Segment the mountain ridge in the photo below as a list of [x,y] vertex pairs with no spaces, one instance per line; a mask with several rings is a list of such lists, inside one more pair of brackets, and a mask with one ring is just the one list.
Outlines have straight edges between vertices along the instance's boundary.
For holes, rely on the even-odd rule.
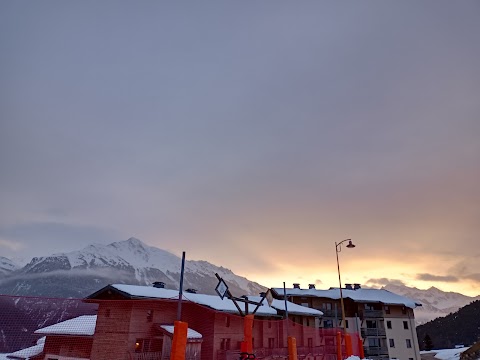
[[454,312],[476,300],[480,300],[480,295],[475,297],[468,296],[457,292],[447,292],[432,286],[428,289],[424,290],[413,287],[409,287],[404,285],[388,284],[382,287],[382,288],[403,296],[405,296],[419,301],[423,306],[415,308],[415,318],[417,325],[423,324],[436,318],[446,316]]
[[[181,267],[181,258],[167,251],[146,244],[134,237],[125,240],[111,243],[107,245],[93,244],[87,246],[82,249],[69,252],[60,252],[47,256],[35,257],[22,268],[17,268],[7,273],[4,279],[0,281],[0,293],[14,295],[76,297],[84,297],[97,290],[103,285],[115,282],[120,282],[141,285],[149,285],[155,281],[163,281],[168,287],[178,289]],[[240,295],[253,295],[265,290],[264,286],[233,273],[230,269],[212,264],[202,260],[186,260],[185,265],[185,286],[194,288],[206,294],[215,294],[214,289],[218,281],[214,274],[217,273],[224,278],[233,293]],[[69,280],[73,276],[77,277],[74,288]]]

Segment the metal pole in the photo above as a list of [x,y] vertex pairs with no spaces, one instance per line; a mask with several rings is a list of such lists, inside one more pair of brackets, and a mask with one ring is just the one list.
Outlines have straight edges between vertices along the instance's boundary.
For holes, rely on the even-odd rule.
[[185,250],[182,254],[181,273],[180,279],[179,294],[177,312],[177,320],[180,321],[181,321],[181,314],[183,287],[184,274],[185,260]]
[[340,293],[342,317],[342,322],[344,333],[345,335],[346,333],[346,328],[345,313],[344,302],[343,298],[342,287],[340,271],[339,263],[338,252],[339,252],[338,247],[341,244],[337,244],[335,241],[336,250],[336,254],[337,266],[339,282],[340,289]]
[[287,338],[288,340],[289,333],[288,316],[287,299],[286,293],[285,282],[283,282],[284,296],[285,311],[286,321],[286,328]]

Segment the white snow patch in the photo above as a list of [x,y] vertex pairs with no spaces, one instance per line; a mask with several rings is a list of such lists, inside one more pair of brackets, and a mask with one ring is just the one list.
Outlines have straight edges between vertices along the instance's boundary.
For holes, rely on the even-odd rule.
[[[190,328],[188,328],[187,333],[187,338],[190,339],[202,339],[202,335],[196,331]],[[174,325],[161,325],[161,328],[168,332],[168,333],[173,334],[174,332]]]
[[460,347],[462,348],[446,349],[435,350],[425,351],[420,351],[420,354],[435,353],[434,357],[437,359],[442,360],[457,360],[460,358],[460,354],[469,348],[470,347]]
[[90,336],[94,334],[96,324],[97,316],[95,315],[84,315],[71,319],[43,328],[39,329],[34,332],[35,334],[54,335],[71,335],[86,336]]

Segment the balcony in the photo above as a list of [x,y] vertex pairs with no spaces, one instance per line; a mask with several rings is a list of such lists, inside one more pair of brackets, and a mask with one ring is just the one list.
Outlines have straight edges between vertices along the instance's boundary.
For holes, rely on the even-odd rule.
[[362,318],[383,318],[384,316],[383,310],[370,310],[364,309],[361,314]]
[[386,337],[386,333],[385,329],[379,328],[362,328],[361,330],[361,334],[363,338],[368,337]]
[[335,316],[339,319],[343,318],[342,317],[342,313],[340,309],[336,310],[336,311],[331,309],[327,310],[322,309],[318,309],[323,312],[324,316],[322,317],[328,317],[335,318]]
[[385,346],[370,346],[364,348],[365,356],[377,356],[388,355],[388,348]]

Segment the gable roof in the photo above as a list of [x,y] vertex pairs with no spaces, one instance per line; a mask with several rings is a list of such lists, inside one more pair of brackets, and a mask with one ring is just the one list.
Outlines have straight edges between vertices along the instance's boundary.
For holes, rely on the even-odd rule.
[[63,335],[86,336],[93,336],[95,330],[97,315],[85,315],[74,318],[55,324],[39,329],[34,332],[35,334],[54,335]]
[[[351,290],[342,288],[342,295],[344,299],[350,299],[356,302],[363,303],[380,303],[388,305],[402,305],[413,309],[414,308],[422,305],[422,304],[412,299],[396,294],[384,289],[362,289]],[[327,290],[313,289],[304,289],[290,288],[285,290],[287,296],[297,296],[308,297],[327,298],[336,300],[340,299],[340,292],[339,288],[332,288]],[[272,288],[275,295],[282,298],[284,293],[284,288]]]
[[[105,291],[113,291],[123,295],[126,299],[155,299],[178,300],[179,291],[177,290],[145,286],[118,284],[112,284],[87,297],[86,299],[94,299],[98,296],[102,295]],[[238,310],[232,300],[226,298],[222,299],[218,296],[214,295],[187,293],[186,291],[182,295],[183,301],[190,301],[197,304],[206,306],[218,311],[222,311],[228,313],[239,314]],[[284,302],[281,300],[274,300],[271,308],[265,300],[255,313],[257,316],[278,316],[277,310],[281,312],[284,311]],[[321,311],[288,302],[287,306],[289,313],[308,316],[320,316],[324,314]],[[257,296],[247,297],[251,300],[259,302],[261,298]],[[249,310],[253,311],[256,306],[249,304]]]

